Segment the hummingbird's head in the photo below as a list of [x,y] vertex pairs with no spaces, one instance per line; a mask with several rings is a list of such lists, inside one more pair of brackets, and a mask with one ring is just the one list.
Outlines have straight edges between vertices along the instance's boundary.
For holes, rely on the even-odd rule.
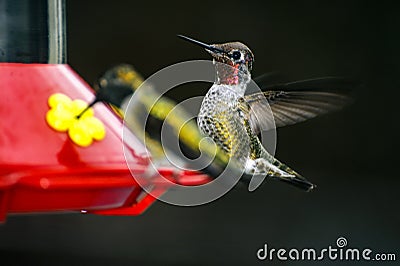
[[143,83],[143,79],[141,75],[130,65],[126,64],[119,64],[106,71],[99,79],[95,82],[94,87],[98,101],[106,102],[113,105],[117,107],[121,107],[122,103],[128,96],[132,95],[135,90]]
[[136,90],[144,81],[143,77],[138,73],[132,65],[126,64],[119,64],[107,70],[101,77],[98,82],[102,87],[106,86],[118,84],[119,85],[125,85],[132,90]]
[[207,44],[190,38],[182,35],[177,36],[185,40],[196,44],[202,47],[211,54],[214,60],[217,64],[216,68],[217,68],[219,82],[223,84],[234,85],[241,83],[247,83],[250,79],[250,74],[254,60],[254,56],[251,50],[247,46],[240,42],[231,42],[219,44]]
[[227,64],[235,68],[239,68],[243,71],[247,70],[249,73],[252,69],[252,65],[254,61],[254,56],[251,50],[247,46],[240,42],[227,42],[229,43],[217,44],[212,44],[211,46],[216,49],[206,49],[212,56],[214,60],[218,62]]

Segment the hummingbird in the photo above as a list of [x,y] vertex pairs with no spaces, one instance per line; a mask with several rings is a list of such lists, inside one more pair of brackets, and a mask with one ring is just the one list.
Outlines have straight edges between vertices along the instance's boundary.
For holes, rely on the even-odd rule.
[[348,102],[349,97],[340,93],[310,90],[283,91],[282,88],[309,86],[322,81],[338,81],[338,78],[323,78],[278,85],[266,91],[245,95],[246,90],[251,80],[251,73],[254,61],[254,55],[248,46],[240,42],[232,42],[217,44],[207,44],[179,34],[178,37],[202,47],[212,56],[216,72],[216,80],[203,99],[197,119],[198,126],[204,135],[212,138],[218,146],[228,154],[246,174],[254,176],[262,175],[280,180],[300,187],[307,191],[312,190],[315,186],[300,174],[271,155],[262,144],[258,136],[261,130],[273,127],[280,127],[297,123],[340,108]]
[[[89,106],[91,106],[98,102],[104,102],[111,105],[116,114],[123,118],[127,127],[143,142],[150,153],[153,164],[157,167],[173,167],[166,155],[164,150],[169,147],[163,147],[161,140],[161,128],[163,125],[170,128],[177,139],[179,139],[179,144],[182,151],[189,159],[195,159],[199,157],[202,152],[204,155],[204,160],[212,162],[200,170],[213,178],[218,176],[225,170],[229,159],[227,155],[210,141],[203,141],[200,152],[199,144],[203,137],[197,126],[196,121],[187,118],[193,117],[181,106],[177,105],[177,103],[164,95],[160,96],[155,87],[147,81],[146,83],[142,76],[132,65],[123,63],[116,65],[106,70],[96,81],[93,85],[95,92],[95,98]],[[168,156],[174,163],[189,169],[200,168],[197,164],[204,165],[203,161],[192,161],[188,164],[172,151],[169,151]],[[133,93],[143,86],[138,97],[132,98]],[[153,105],[152,99],[158,99]],[[174,115],[168,115],[174,109]],[[231,172],[237,172],[233,168]]]

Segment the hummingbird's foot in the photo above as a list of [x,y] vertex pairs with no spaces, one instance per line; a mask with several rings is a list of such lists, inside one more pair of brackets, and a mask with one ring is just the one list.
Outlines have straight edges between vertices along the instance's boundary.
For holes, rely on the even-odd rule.
[[246,173],[257,175],[265,174],[269,172],[269,168],[265,160],[261,158],[257,158],[259,159],[251,160],[249,159],[246,163],[245,169]]
[[254,160],[247,159],[245,167],[245,172],[248,174],[254,175],[255,174],[256,164]]
[[260,158],[255,160],[254,159],[255,165],[254,174],[257,175],[263,175],[267,173],[268,173],[269,168],[268,167],[265,160]]

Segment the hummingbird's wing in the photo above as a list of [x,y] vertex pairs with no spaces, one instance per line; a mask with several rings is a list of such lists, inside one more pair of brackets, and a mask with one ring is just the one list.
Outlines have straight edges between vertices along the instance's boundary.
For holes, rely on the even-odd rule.
[[270,85],[273,84],[281,83],[282,81],[282,75],[280,72],[274,71],[273,72],[269,72],[263,73],[263,74],[256,77],[252,78],[255,83],[260,87],[265,87]]
[[255,134],[257,134],[262,130],[266,131],[276,127],[281,127],[298,123],[329,112],[337,110],[349,103],[351,98],[342,92],[335,92],[330,88],[334,87],[336,91],[340,90],[342,91],[347,90],[349,86],[354,87],[354,82],[339,78],[328,77],[294,82],[290,83],[273,85],[268,87],[266,91],[244,96],[245,100],[250,106],[250,124]]

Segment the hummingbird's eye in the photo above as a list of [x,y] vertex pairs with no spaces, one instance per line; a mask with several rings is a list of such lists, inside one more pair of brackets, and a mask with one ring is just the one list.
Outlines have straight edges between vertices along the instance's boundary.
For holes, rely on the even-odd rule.
[[238,51],[234,51],[232,54],[232,59],[235,60],[239,60],[241,57],[241,53]]

